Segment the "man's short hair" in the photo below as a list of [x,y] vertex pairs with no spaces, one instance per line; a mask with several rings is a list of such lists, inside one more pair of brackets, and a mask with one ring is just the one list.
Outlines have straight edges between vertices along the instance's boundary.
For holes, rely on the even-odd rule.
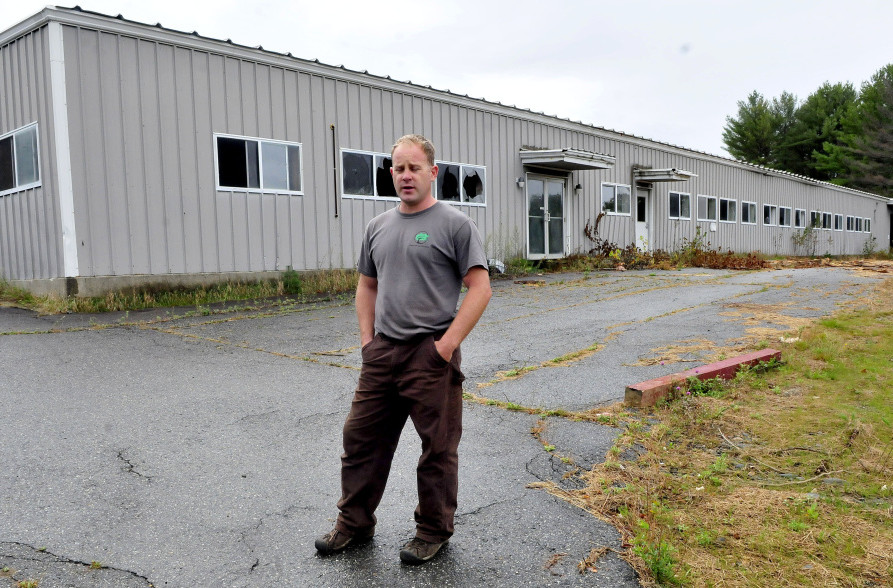
[[409,143],[421,147],[427,158],[429,165],[433,167],[435,164],[435,148],[429,140],[423,136],[418,134],[408,134],[399,138],[392,147],[391,154],[393,156],[394,150],[402,144]]

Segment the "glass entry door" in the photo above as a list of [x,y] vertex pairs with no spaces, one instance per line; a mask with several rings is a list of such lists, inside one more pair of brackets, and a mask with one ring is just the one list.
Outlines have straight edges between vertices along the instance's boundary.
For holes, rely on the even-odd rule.
[[527,179],[528,221],[528,259],[560,258],[564,256],[564,200],[566,188],[566,179],[529,175]]
[[649,202],[650,190],[641,187],[637,187],[636,194],[636,214],[635,235],[637,248],[642,251],[650,251],[649,240],[650,239]]

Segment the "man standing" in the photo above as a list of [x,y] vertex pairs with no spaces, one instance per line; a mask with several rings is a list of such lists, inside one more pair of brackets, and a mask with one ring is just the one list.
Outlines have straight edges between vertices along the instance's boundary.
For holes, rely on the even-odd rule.
[[[421,135],[406,135],[397,141],[391,151],[391,174],[401,204],[373,219],[367,226],[357,266],[360,274],[356,295],[356,307],[362,347],[362,370],[343,433],[342,496],[337,505],[340,511],[334,529],[314,543],[321,556],[331,554],[372,539],[376,519],[374,512],[380,502],[403,426],[410,417],[422,441],[422,454],[417,466],[418,504],[415,510],[416,536],[400,550],[400,560],[414,565],[433,558],[452,535],[458,488],[458,446],[461,434],[462,381],[460,345],[480,318],[491,297],[486,258],[479,233],[469,217],[452,206],[437,201],[430,190],[437,175],[433,145]],[[457,312],[456,307],[463,283],[468,290]]]

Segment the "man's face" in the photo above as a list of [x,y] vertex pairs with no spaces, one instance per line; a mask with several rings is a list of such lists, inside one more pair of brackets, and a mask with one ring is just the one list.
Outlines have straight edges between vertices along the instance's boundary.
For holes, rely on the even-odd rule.
[[422,148],[414,143],[402,143],[393,151],[391,172],[396,191],[404,206],[404,210],[412,211],[422,205],[428,204],[428,200],[431,196],[432,183],[437,175],[437,166],[430,165]]

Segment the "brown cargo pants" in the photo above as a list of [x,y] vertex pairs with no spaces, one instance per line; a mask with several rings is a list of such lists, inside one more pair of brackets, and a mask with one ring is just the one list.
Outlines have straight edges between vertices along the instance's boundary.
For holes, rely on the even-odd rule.
[[358,384],[343,431],[342,480],[342,496],[338,503],[340,511],[336,524],[337,529],[348,535],[371,531],[376,523],[375,511],[383,495],[395,450],[408,416],[422,440],[422,453],[417,466],[418,503],[415,510],[416,536],[429,542],[443,542],[453,534],[458,487],[458,447],[461,435],[462,388],[461,353],[457,348],[450,362],[446,362],[435,349],[434,342],[442,332],[405,341],[398,341],[379,334],[361,350],[363,362]]

